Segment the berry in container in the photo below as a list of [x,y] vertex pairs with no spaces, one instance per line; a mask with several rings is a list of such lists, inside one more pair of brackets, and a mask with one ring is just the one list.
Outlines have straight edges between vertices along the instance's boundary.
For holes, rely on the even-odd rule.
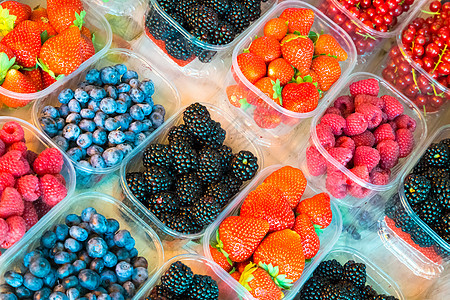
[[52,138],[55,143],[68,154],[77,172],[77,185],[84,188],[91,187],[96,184],[106,176],[117,171],[123,158],[127,155],[178,109],[180,102],[178,91],[159,71],[151,66],[139,55],[129,50],[117,48],[111,49],[96,62],[80,74],[80,77],[66,85],[60,93],[51,98],[37,101],[33,107],[33,121],[39,129]]
[[370,73],[354,73],[331,96],[326,108],[322,109],[312,121],[309,145],[300,155],[301,168],[314,187],[322,190],[326,190],[343,205],[350,206],[358,206],[365,198],[374,193],[389,190],[398,182],[409,161],[419,150],[427,131],[427,126],[421,113],[415,105],[384,80]]
[[203,236],[207,226],[217,218],[219,213],[234,203],[234,197],[265,164],[260,147],[238,126],[233,118],[214,105],[205,103],[194,103],[182,109],[157,130],[151,138],[134,150],[121,164],[121,183],[124,193],[124,203],[153,223],[162,239],[170,243],[185,243],[192,239],[197,239]]
[[234,1],[216,0],[201,1],[193,0],[176,1],[172,0],[150,0],[145,16],[145,32],[147,36],[160,50],[161,54],[169,60],[173,66],[188,75],[206,77],[216,72],[214,65],[226,66],[224,61],[241,38],[250,30],[249,26],[271,9],[278,2],[274,0],[261,1],[257,0]]
[[339,210],[326,193],[316,193],[309,186],[301,170],[290,166],[274,165],[264,169],[239,195],[235,200],[207,230],[203,242],[203,249],[207,258],[219,264],[221,273],[224,270],[229,272],[223,279],[235,285],[238,292],[243,295],[243,299],[251,299],[258,298],[254,291],[261,291],[260,297],[264,295],[273,299],[293,299],[314,269],[333,247],[339,237],[342,227],[342,218]]
[[[316,8],[304,2],[292,1],[284,1],[276,6],[253,27],[233,50],[233,64],[226,78],[226,88],[227,106],[233,113],[242,116],[243,121],[260,139],[263,144],[280,143],[304,119],[313,117],[328,100],[329,95],[338,85],[339,80],[349,75],[356,62],[356,50],[349,36]],[[298,57],[295,53],[302,53]]]
[[409,268],[417,275],[429,279],[440,275],[449,260],[450,246],[450,222],[449,189],[450,185],[448,177],[449,156],[450,126],[441,127],[441,128],[426,141],[425,145],[415,159],[410,162],[401,179],[398,190],[386,204],[385,213],[380,220],[380,235],[387,248],[391,251]]
[[[91,65],[107,52],[111,44],[112,38],[111,28],[105,18],[97,13],[86,1],[76,0],[71,0],[62,5],[52,0],[46,1],[8,1],[2,2],[1,6],[8,21],[2,29],[2,59],[5,69],[1,79],[0,94],[0,102],[10,108],[26,106],[34,100],[46,100],[63,89],[65,85],[76,78]],[[44,40],[41,46],[41,35]]]

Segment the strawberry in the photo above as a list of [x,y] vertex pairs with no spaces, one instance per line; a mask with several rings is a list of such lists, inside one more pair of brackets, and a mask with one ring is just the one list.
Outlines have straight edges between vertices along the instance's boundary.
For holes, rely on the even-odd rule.
[[340,78],[341,73],[341,69],[338,61],[336,58],[328,56],[321,55],[312,60],[311,69],[317,74],[318,78],[319,89],[323,91],[328,91],[333,84]]
[[225,255],[217,249],[211,246],[209,246],[212,259],[222,268],[227,272],[231,271],[233,264],[229,258],[225,257]]
[[254,84],[256,88],[257,88],[263,93],[269,97],[272,100],[278,104],[281,105],[281,92],[280,81],[276,82],[271,79],[272,78],[266,77],[264,77],[260,79]]
[[[29,78],[17,70],[11,69],[7,72],[3,83],[1,86],[6,89],[13,92],[22,93],[33,93],[37,92],[35,85],[31,82]],[[24,100],[16,99],[0,94],[0,101],[9,107],[13,108],[22,107],[28,104],[31,100]]]
[[94,46],[92,42],[89,38],[84,35],[81,35],[81,53],[83,62],[87,60],[94,55],[95,55],[95,50]]
[[219,235],[220,239],[218,247],[222,253],[226,254],[233,262],[241,262],[246,260],[251,257],[253,253],[269,230],[269,225],[267,221],[255,218],[248,218],[240,216],[230,216],[221,223],[219,227]]
[[286,20],[281,18],[274,18],[268,21],[267,21],[265,25],[264,26],[264,35],[268,37],[272,37],[276,39],[277,41],[281,41],[285,36],[288,32],[288,25]]
[[272,37],[263,36],[254,40],[251,44],[249,48],[249,52],[257,55],[264,59],[266,63],[273,61],[277,58],[281,57],[281,49],[280,44],[278,40]]
[[243,217],[252,217],[266,220],[270,224],[269,232],[281,230],[288,228],[292,228],[295,220],[294,214],[288,202],[283,198],[283,194],[281,190],[270,184],[264,183],[248,194],[241,207],[240,214]]
[[57,81],[54,76],[52,76],[49,72],[42,69],[40,69],[41,76],[44,90],[46,88]]
[[[253,117],[256,124],[261,128],[268,128],[266,129],[276,128],[281,122],[281,113],[277,111],[271,107],[267,104],[259,104],[254,111]],[[264,100],[259,99],[262,101]]]
[[242,53],[237,56],[237,62],[240,69],[244,76],[253,84],[260,79],[266,75],[266,65],[264,59],[252,53]]
[[83,9],[83,5],[81,0],[47,0],[47,8],[61,7],[64,6],[75,6],[78,10],[82,11]]
[[6,53],[5,54],[9,57],[7,58],[12,59],[14,57],[15,57],[13,52],[9,47],[4,44],[0,43],[0,52]]
[[15,16],[14,23],[15,26],[25,20],[29,20],[31,13],[31,9],[29,5],[25,4],[15,1],[5,1],[0,4],[0,5],[3,9],[8,10],[9,15],[11,15]]
[[30,18],[30,20],[37,22],[39,26],[41,33],[45,31],[47,31],[48,36],[53,36],[57,34],[56,30],[54,28],[50,23],[48,18],[47,11],[45,8],[40,7],[32,11]]
[[[79,19],[82,13],[76,6],[66,5],[68,6],[61,6],[48,8],[48,18],[50,23],[59,34],[68,28],[73,24],[75,20]],[[85,11],[84,14],[85,16]]]
[[303,248],[303,252],[305,259],[311,259],[316,255],[320,248],[320,241],[313,224],[309,218],[306,214],[301,214],[296,217],[293,230],[300,235],[302,243]]
[[303,173],[300,169],[289,166],[285,166],[271,173],[263,182],[277,187],[282,193],[282,197],[287,201],[292,209],[296,207],[300,200],[306,188],[307,181]]
[[42,60],[44,64],[46,64],[51,71],[58,75],[62,74],[67,75],[76,70],[81,64],[83,62],[80,31],[78,27],[73,26],[65,30],[59,34],[47,40],[42,46],[39,56]]
[[22,72],[34,85],[37,91],[39,91],[43,89],[43,84],[40,70],[37,67],[36,69],[30,70],[26,70],[22,71]]
[[314,45],[312,41],[308,38],[302,37],[295,35],[288,35],[281,41],[281,50],[283,58],[294,67],[302,74],[306,74],[310,68],[312,62],[314,51]]
[[235,263],[236,269],[241,273],[243,273],[245,269],[245,268],[248,264],[252,263],[251,260],[252,259],[250,259],[240,262]]
[[253,256],[253,261],[267,271],[274,279],[278,286],[285,288],[289,288],[297,280],[301,277],[305,264],[305,260],[303,252],[302,240],[299,234],[289,229],[285,229],[283,230],[271,233],[265,238],[257,248]]
[[288,22],[289,33],[293,33],[298,31],[300,35],[307,36],[309,33],[314,22],[314,13],[311,9],[301,8],[287,8],[281,13],[280,18],[287,20]]
[[341,47],[337,40],[332,36],[328,34],[321,34],[315,44],[315,55],[327,55],[336,56],[339,61],[343,61],[347,60],[348,56],[348,55],[345,50]]
[[264,300],[272,300],[283,299],[284,295],[280,288],[276,285],[269,274],[264,270],[256,265],[252,263],[245,268],[244,272],[240,275],[239,283],[245,287],[250,293],[253,296],[257,299]]
[[317,107],[320,95],[315,85],[309,82],[298,83],[290,83],[285,86],[282,91],[283,107],[291,111],[300,113],[304,113],[312,111]]
[[227,97],[229,101],[233,106],[244,109],[248,109],[249,105],[247,101],[247,97],[249,96],[248,90],[244,87],[240,85],[231,85],[226,88],[226,91]]
[[320,225],[322,229],[326,228],[330,224],[332,220],[332,213],[330,203],[330,196],[326,193],[320,193],[310,198],[302,200],[299,204],[296,210],[296,213],[301,214],[306,214],[311,220],[315,224]]
[[84,26],[82,26],[80,31],[82,35],[83,35],[90,39],[91,41],[92,39],[92,34],[88,28]]
[[[235,270],[234,272],[230,273],[231,277],[235,279],[235,280],[239,282],[241,276],[241,272]],[[0,221],[1,222],[1,218]],[[0,239],[1,241],[1,237]],[[1,223],[0,224],[1,226]]]
[[269,63],[267,71],[267,76],[274,81],[279,80],[281,86],[283,86],[287,84],[293,77],[295,73],[293,68],[285,59],[281,58],[277,58]]

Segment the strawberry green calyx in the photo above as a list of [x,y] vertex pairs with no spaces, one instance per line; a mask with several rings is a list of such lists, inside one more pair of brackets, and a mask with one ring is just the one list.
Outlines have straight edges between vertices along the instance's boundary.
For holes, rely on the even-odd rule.
[[9,69],[11,69],[15,63],[15,57],[14,57],[11,59],[10,60],[6,53],[2,52],[1,54],[0,52],[0,84],[3,84],[4,80]]
[[246,98],[243,98],[239,100],[239,102],[241,105],[240,109],[241,107],[243,110],[247,110],[247,109],[252,106],[248,103]]
[[76,18],[73,23],[76,26],[81,30],[82,27],[84,23],[85,23],[84,18],[86,15],[86,11],[82,10],[84,11],[79,12],[81,13],[79,15],[76,11],[75,14],[75,16]]
[[314,224],[313,226],[317,235],[319,236],[323,231],[322,227],[320,225]]
[[286,278],[286,274],[279,274],[279,268],[278,266],[274,267],[271,263],[267,265],[267,264],[260,262],[258,263],[259,267],[260,267],[266,271],[272,278],[276,285],[283,289],[284,289],[288,290],[293,284],[293,280],[291,279]]
[[217,245],[211,247],[215,248],[224,255],[227,260],[227,262],[231,265],[229,266],[233,266],[233,262],[232,261],[229,257],[229,254],[225,251],[223,250],[223,246],[224,246],[222,241],[220,240],[219,236],[219,232],[217,229],[216,234]]
[[251,291],[252,290],[249,285],[248,283],[252,281],[254,278],[254,276],[252,275],[258,268],[255,263],[250,262],[244,269],[244,270],[241,274],[241,276],[239,282],[241,285],[249,291]]
[[13,30],[15,21],[16,21],[17,17],[14,15],[10,15],[8,9],[3,9],[5,8],[0,7],[0,33],[3,37],[4,36],[8,33]]
[[61,74],[57,76],[56,75],[53,71],[49,69],[47,65],[41,60],[43,59],[38,58],[37,60],[37,64],[43,71],[48,73],[50,76],[56,80],[60,80],[65,77],[64,74]]
[[317,41],[318,40],[320,35],[317,33],[313,31],[310,31],[308,35],[308,37],[312,40],[315,45]]
[[274,93],[273,94],[273,99],[279,99],[280,101],[280,105],[282,105],[282,89],[280,84],[280,80],[278,79],[275,81],[271,80],[272,86],[273,84],[273,89]]
[[300,38],[309,38],[306,36],[304,36],[299,33],[301,32],[296,31],[292,34],[296,35],[291,37],[285,41],[282,42],[281,45],[282,46],[287,43],[297,39]]

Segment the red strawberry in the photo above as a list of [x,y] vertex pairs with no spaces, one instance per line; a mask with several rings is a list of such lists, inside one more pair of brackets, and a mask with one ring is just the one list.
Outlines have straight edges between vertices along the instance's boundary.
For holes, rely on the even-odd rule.
[[284,59],[282,58],[278,58],[269,63],[267,71],[267,76],[273,80],[274,81],[278,80],[280,81],[280,85],[283,86],[287,84],[292,79],[295,74],[293,67]]
[[[19,71],[14,69],[10,69],[6,74],[5,80],[1,86],[6,89],[13,92],[22,93],[33,93],[37,92],[36,88],[32,82],[23,74]],[[22,107],[28,104],[31,100],[24,100],[8,97],[0,93],[0,99],[3,103],[9,107],[13,108]]]
[[330,203],[330,196],[326,193],[320,193],[310,198],[302,200],[299,204],[296,210],[296,213],[300,214],[304,213],[309,217],[314,224],[320,225],[324,229],[331,223],[332,219],[332,213]]
[[320,241],[313,224],[309,218],[306,214],[299,214],[296,218],[293,230],[300,235],[302,243],[303,248],[303,252],[305,259],[311,259],[316,255],[320,248]]
[[95,56],[95,50],[94,46],[92,42],[89,38],[84,35],[81,35],[81,53],[83,62],[87,60],[93,56],[94,54]]
[[321,55],[312,60],[311,69],[317,74],[318,78],[319,89],[323,91],[328,91],[335,82],[339,79],[341,74],[341,70],[339,62],[336,58],[324,55]]
[[290,34],[283,39],[281,43],[281,49],[283,58],[299,71],[301,75],[306,75],[310,69],[312,62],[314,51],[314,45],[312,41],[308,38],[301,37],[296,35]]
[[220,248],[227,253],[230,259],[235,262],[241,262],[246,260],[251,257],[253,253],[269,230],[269,226],[268,222],[262,219],[241,217],[242,216],[230,216],[221,223],[219,227],[219,234],[221,246]]
[[48,18],[47,9],[40,7],[32,11],[30,18],[30,20],[37,22],[39,26],[41,33],[45,31],[47,31],[48,37],[53,36],[57,34],[56,30],[53,27],[50,23]]
[[281,49],[279,41],[272,37],[263,36],[254,40],[251,44],[249,48],[249,52],[257,55],[264,59],[265,62],[268,63],[280,57],[281,57]]
[[339,61],[343,61],[347,60],[348,56],[348,55],[345,50],[341,47],[337,40],[332,36],[328,34],[321,34],[315,44],[315,55],[327,55],[336,56]]
[[40,70],[37,68],[30,71],[24,70],[23,73],[34,85],[37,91],[39,91],[43,89],[43,84]]
[[2,244],[6,239],[8,237],[9,227],[7,223],[4,219],[0,218],[0,244]]
[[212,259],[222,268],[227,272],[231,271],[233,264],[229,258],[225,257],[225,255],[217,249],[211,246],[209,246]]
[[43,85],[43,89],[44,89],[56,82],[57,80],[53,77],[47,72],[41,69],[40,71],[41,73],[42,81]]
[[238,85],[232,85],[227,87],[226,90],[227,97],[229,101],[233,106],[244,109],[244,110],[248,108],[249,104],[247,100],[249,93],[247,89],[241,85],[237,84]]
[[67,6],[49,7],[47,12],[50,23],[59,34],[71,26],[77,18],[77,15],[80,16],[81,12],[76,6],[66,5]]
[[18,191],[11,187],[6,187],[1,196],[0,203],[0,218],[7,218],[11,216],[19,216],[23,214],[24,208],[24,203]]
[[24,202],[24,211],[22,217],[24,220],[26,225],[26,229],[27,231],[38,222],[38,216],[33,204],[34,203],[28,202]]
[[13,216],[6,219],[9,229],[8,235],[5,241],[1,244],[0,243],[0,248],[8,249],[23,237],[26,231],[26,224],[23,218],[19,216]]
[[379,84],[377,79],[372,78],[372,79],[361,80],[350,84],[349,89],[352,96],[354,97],[361,94],[375,96],[377,96],[379,92]]
[[243,75],[253,84],[260,79],[266,75],[266,65],[264,59],[252,53],[243,53],[237,56],[237,62],[240,69]]
[[6,54],[10,60],[14,57],[15,57],[14,53],[13,52],[9,47],[4,44],[0,43],[0,52],[2,52]]
[[246,267],[244,271],[241,275],[239,281],[256,299],[265,300],[274,300],[281,299],[284,297],[283,293],[280,288],[276,285],[269,274],[264,270],[260,268],[255,264],[251,263]]
[[59,202],[65,198],[67,194],[67,190],[65,186],[54,176],[49,174],[46,174],[40,179],[42,195],[42,200],[47,204],[52,207],[59,203]]
[[47,7],[49,8],[67,6],[74,6],[81,11],[83,10],[83,5],[81,0],[47,0]]
[[241,272],[235,270],[233,273],[230,273],[231,277],[235,279],[235,280],[239,282],[241,276]]
[[291,111],[299,113],[304,113],[312,111],[317,107],[320,96],[316,86],[309,82],[298,83],[290,83],[285,86],[282,91],[282,95],[283,107]]
[[12,15],[16,17],[14,21],[14,25],[17,25],[23,21],[28,20],[30,17],[31,13],[31,9],[29,5],[25,4],[15,1],[5,1],[0,4],[0,5],[3,9],[7,9],[9,13],[9,15]]
[[301,8],[286,8],[279,17],[288,21],[289,33],[293,33],[298,31],[300,35],[307,36],[309,33],[314,22],[314,13],[311,9]]
[[250,259],[240,262],[235,263],[236,269],[241,273],[243,273],[245,269],[245,268],[248,264],[252,263],[251,260],[252,259]]
[[254,113],[253,117],[256,124],[261,128],[276,128],[281,122],[281,113],[272,108],[267,104],[261,104],[263,105],[258,105],[255,110]]
[[260,79],[255,83],[254,84],[256,88],[257,88],[263,93],[276,103],[280,105],[281,103],[281,89],[280,84],[278,81],[277,83],[270,78],[268,77],[264,77]]
[[279,18],[275,18],[266,22],[264,26],[264,35],[266,36],[275,38],[277,41],[281,41],[286,35],[288,32],[288,27],[287,22],[285,19]]

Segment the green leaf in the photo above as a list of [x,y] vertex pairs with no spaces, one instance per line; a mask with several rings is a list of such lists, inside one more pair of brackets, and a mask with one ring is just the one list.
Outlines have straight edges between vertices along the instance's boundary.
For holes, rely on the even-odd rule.
[[272,79],[271,82],[273,86],[273,91],[274,91],[273,95],[273,99],[279,99],[280,101],[280,105],[282,105],[282,89],[280,84],[280,80],[278,78],[275,83]]
[[57,81],[62,79],[66,76],[63,74],[58,75],[55,79],[57,80]]
[[306,75],[308,76],[303,77],[303,82],[308,82],[312,83],[312,77],[310,75]]
[[8,9],[5,9],[0,6],[0,35],[4,36],[14,29],[14,22],[15,22],[17,18],[16,16],[12,14],[10,15]]
[[15,57],[14,57],[11,59],[10,60],[6,53],[2,52],[0,54],[0,84],[3,84],[4,80],[9,69],[11,69],[15,63]]
[[43,62],[41,58],[38,58],[37,60],[37,64],[42,70],[46,72],[53,78],[57,80],[62,78],[60,74],[57,78],[54,72],[48,68],[48,66]]
[[40,38],[41,36],[41,45],[42,45],[52,36],[49,36],[47,30],[45,30],[41,33]]
[[85,23],[84,18],[86,15],[86,11],[82,10],[84,11],[79,12],[81,13],[79,15],[76,11],[75,14],[75,16],[76,18],[73,23],[76,26],[81,30],[82,27],[84,23]]
[[319,38],[319,34],[313,31],[310,31],[308,35],[308,37],[312,40],[315,45],[316,43]]

